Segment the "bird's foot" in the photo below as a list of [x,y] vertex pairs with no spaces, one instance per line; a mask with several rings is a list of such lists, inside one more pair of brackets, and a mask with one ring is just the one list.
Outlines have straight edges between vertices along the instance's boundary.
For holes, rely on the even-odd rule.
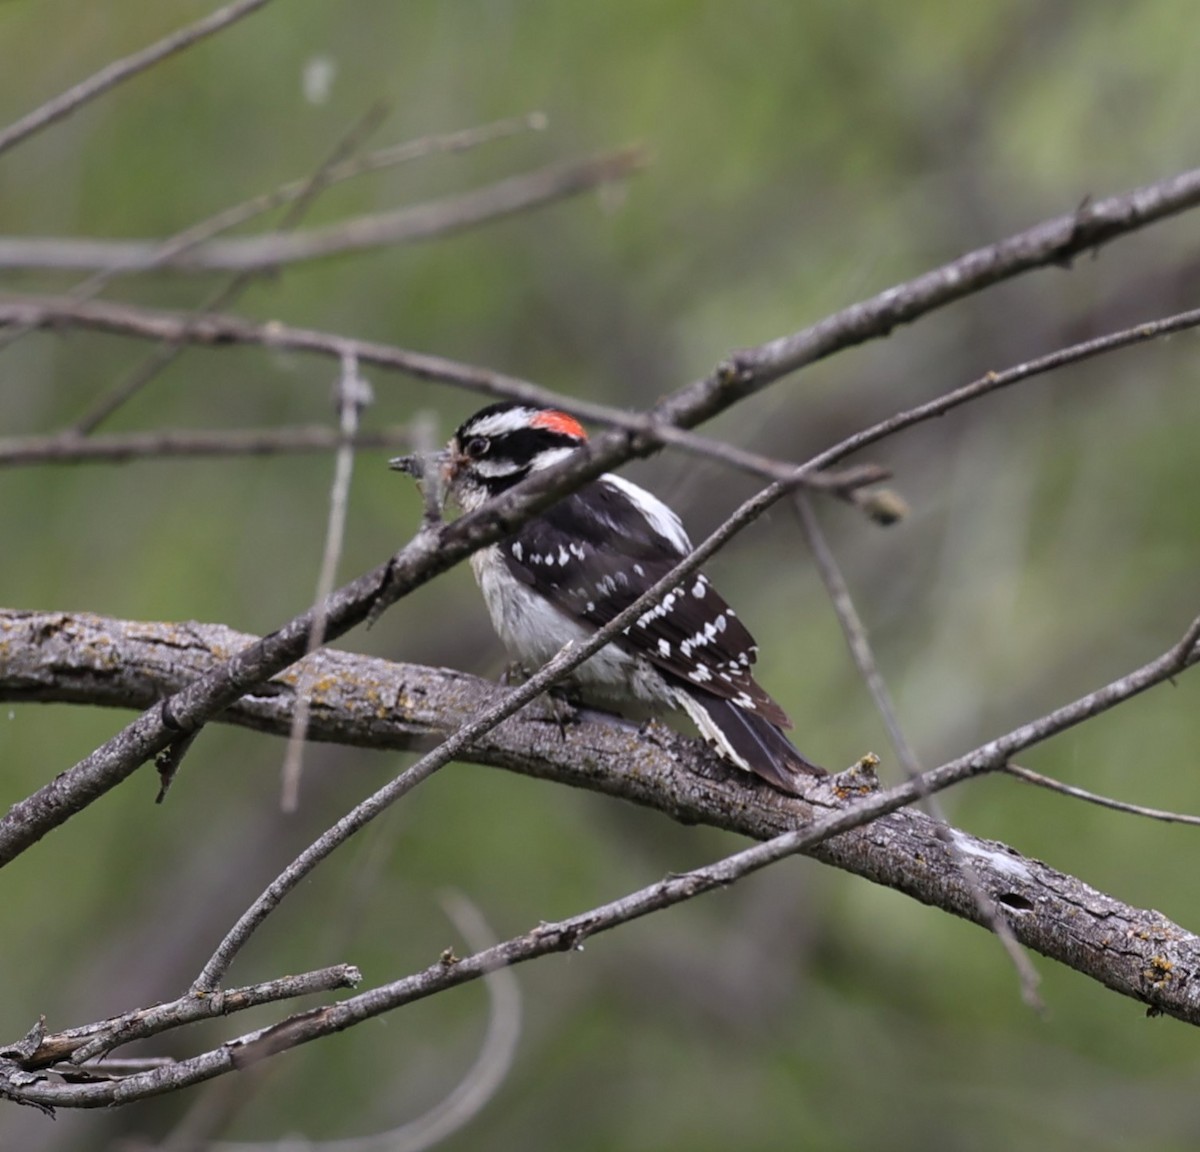
[[568,727],[580,721],[579,699],[568,690],[560,688],[555,688],[545,692],[540,699],[541,709],[540,719],[558,726],[561,738],[565,741]]

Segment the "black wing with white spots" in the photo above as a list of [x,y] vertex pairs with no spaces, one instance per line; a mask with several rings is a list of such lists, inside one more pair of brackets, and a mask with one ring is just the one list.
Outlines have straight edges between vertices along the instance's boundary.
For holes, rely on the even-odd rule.
[[[691,549],[676,516],[653,497],[619,478],[605,476],[559,502],[499,546],[512,574],[570,616],[602,627],[663,576]],[[755,681],[750,670],[758,653],[753,637],[703,574],[693,574],[628,629],[623,643],[671,676],[755,713],[777,726],[791,727],[785,712]]]

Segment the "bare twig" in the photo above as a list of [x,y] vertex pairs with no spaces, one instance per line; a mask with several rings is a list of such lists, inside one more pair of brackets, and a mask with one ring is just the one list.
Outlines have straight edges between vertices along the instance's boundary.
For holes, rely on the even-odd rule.
[[[842,571],[826,539],[811,503],[803,493],[793,495],[793,506],[855,664],[883,721],[903,772],[909,780],[919,785],[923,778],[922,767],[900,724],[892,698],[875,659],[863,622],[857,611]],[[923,793],[920,800],[934,823],[935,830],[960,869],[985,926],[998,937],[1018,975],[1023,1001],[1035,1010],[1041,1012],[1046,1008],[1038,992],[1040,977],[1015,937],[1007,918],[983,887],[972,863],[959,848],[943,807],[935,796]]]
[[[505,119],[476,127],[449,133],[429,135],[383,148],[331,165],[325,175],[326,186],[441,153],[461,152],[526,131],[542,131],[547,122],[544,114],[536,112],[525,116]],[[143,272],[161,265],[219,234],[299,198],[308,186],[308,179],[293,180],[271,192],[251,198],[191,227],[157,246],[144,263],[107,268],[96,273],[97,278],[133,272]]]
[[264,6],[269,0],[237,0],[237,1],[135,53],[110,64],[86,80],[44,104],[0,132],[0,154],[73,112],[117,85],[177,53],[220,31]]
[[[704,395],[716,411],[728,406],[727,391],[744,397],[780,377],[850,346],[888,335],[897,325],[908,323],[936,309],[1008,279],[1036,269],[1067,265],[1078,255],[1095,250],[1110,241],[1200,204],[1200,169],[1194,169],[1125,194],[1084,202],[1079,208],[994,244],[975,250],[939,268],[829,316],[814,325],[735,355],[704,383]],[[662,413],[669,420],[680,406],[680,396],[669,398]]]
[[[229,316],[207,315],[190,323],[179,314],[98,301],[81,304],[55,297],[0,297],[0,324],[51,328],[66,324],[150,339],[179,339],[214,347],[229,344],[279,347],[337,359],[351,351],[361,363],[404,373],[419,379],[449,383],[475,393],[561,408],[583,419],[610,426],[633,440],[619,449],[610,441],[611,465],[666,445],[736,466],[750,473],[777,480],[796,477],[791,465],[736,448],[672,425],[664,404],[649,413],[634,413],[562,396],[519,378],[441,357],[309,329],[299,329],[276,322],[257,324]],[[1076,344],[999,372],[990,372],[970,384],[896,416],[847,441],[825,468],[857,450],[922,421],[931,419],[988,394],[1045,373],[1108,353],[1200,326],[1200,308],[1134,326],[1108,335]],[[682,424],[691,425],[712,414],[708,380],[680,390],[670,403]],[[839,487],[822,480],[819,473],[807,473],[801,482],[810,487]],[[720,406],[734,404],[737,396],[729,393]]]
[[[382,213],[366,215],[290,236],[279,231],[252,237],[205,241],[188,247],[155,264],[160,268],[192,272],[252,273],[281,266],[389,245],[424,241],[521,213],[625,179],[647,164],[646,152],[639,148],[627,148],[579,160],[555,164],[490,184],[470,192]],[[120,241],[7,238],[0,242],[0,268],[34,268],[74,271],[106,270],[128,271],[155,259],[163,241]]]
[[[167,264],[204,242],[252,219],[296,200],[305,194],[310,185],[310,177],[289,182],[272,191],[231,206],[162,242],[151,242],[145,258],[128,264],[111,264],[99,270],[69,293],[71,299],[86,299],[116,276],[146,272]],[[430,135],[380,149],[333,164],[325,172],[325,187],[360,176],[440,153],[463,151],[525,131],[541,131],[547,120],[540,112],[507,119],[451,133]]]
[[528,933],[460,959],[443,956],[436,964],[417,974],[348,999],[340,1004],[292,1017],[276,1025],[228,1041],[219,1048],[149,1073],[138,1073],[114,1083],[56,1084],[29,1075],[16,1060],[0,1061],[0,1096],[48,1107],[99,1107],[143,1098],[199,1083],[368,1019],[434,993],[481,977],[487,973],[551,953],[578,949],[588,937],[730,883],[752,871],[818,842],[811,832],[789,832],[709,866],[678,875],[567,920],[542,924]]
[[[415,1120],[392,1129],[363,1137],[305,1142],[305,1152],[420,1152],[441,1142],[470,1123],[500,1088],[512,1065],[521,1024],[520,990],[515,976],[508,967],[499,967],[482,977],[490,995],[491,1010],[488,1028],[481,1050],[468,1073],[446,1098]],[[470,948],[479,953],[499,943],[478,909],[460,893],[447,893],[442,900],[447,912]],[[247,1142],[217,1141],[208,1146],[211,1152],[288,1152],[296,1146],[294,1137],[280,1142]]]
[[[82,301],[94,298],[116,277],[151,271],[204,242],[255,217],[295,200],[306,193],[310,179],[291,181],[275,190],[242,202],[188,227],[174,236],[155,245],[145,258],[135,263],[101,268],[71,289],[66,298]],[[331,166],[325,176],[328,185],[439,153],[462,151],[524,131],[541,131],[547,123],[542,113],[531,113],[524,117],[507,119],[453,133],[430,135],[375,151]],[[12,327],[0,339],[0,350],[6,348],[33,329]]]
[[[511,1068],[521,1027],[521,1000],[516,976],[508,968],[500,968],[484,976],[490,1007],[487,1032],[474,1064],[449,1094],[416,1120],[371,1135],[323,1141],[303,1140],[304,1152],[417,1152],[441,1142],[470,1122],[497,1092]],[[245,1072],[240,1078],[215,1082],[211,1087],[226,1090],[200,1099],[160,1146],[163,1152],[277,1152],[294,1152],[299,1136],[290,1136],[278,1141],[236,1141],[212,1139],[228,1121],[230,1112],[243,1101],[234,1096],[231,1088],[248,1086]],[[448,892],[442,898],[443,907],[470,949],[479,952],[499,942],[476,906],[460,893]],[[260,1065],[246,1071],[252,1073],[264,1066]],[[125,1074],[140,1070],[132,1067]]]
[[[337,451],[324,550],[314,598],[313,623],[308,642],[308,655],[323,645],[325,632],[325,604],[333,589],[343,544],[351,478],[353,473],[354,445],[362,410],[374,400],[370,386],[359,374],[357,362],[351,354],[344,358],[336,390],[340,425],[341,443]],[[310,707],[311,682],[302,677],[298,686],[296,704],[283,767],[281,806],[286,813],[297,808],[304,744]]]
[[[0,439],[0,466],[23,466],[47,463],[125,462],[130,460],[159,457],[215,457],[315,452],[324,452],[339,448],[345,442],[340,432],[323,425],[254,430],[238,429],[128,433],[80,437],[72,432],[52,436]],[[359,431],[351,442],[355,449],[382,449],[413,446],[412,430],[407,424],[378,430]]]
[[1005,773],[1021,780],[1052,791],[1099,806],[1164,822],[1200,826],[1200,816],[1159,809],[1125,802],[1070,785],[1027,768],[1010,763],[1004,766]]
[[[446,1098],[415,1121],[364,1141],[338,1142],[332,1149],[327,1146],[324,1152],[365,1152],[376,1147],[383,1152],[416,1152],[434,1146],[467,1125],[496,1094],[511,1070],[520,1035],[522,1009],[519,983],[508,967],[492,970],[486,978],[491,1004],[488,1030],[476,1060],[467,1074]],[[477,952],[496,946],[499,941],[479,909],[460,892],[446,892],[442,899],[445,910],[469,948]]]
[[[71,431],[81,436],[87,435],[126,403],[188,349],[186,337],[179,337],[162,343],[118,385],[96,403],[72,426]],[[385,118],[388,109],[381,102],[370,108],[338,143],[332,153],[310,176],[292,202],[280,226],[284,233],[298,225],[316,198],[327,187],[327,170],[344,160]],[[197,311],[201,314],[224,307],[236,300],[263,269],[241,271],[207,299]],[[195,323],[195,314],[184,323]]]
[[[327,991],[357,986],[362,974],[352,965],[342,964],[327,968],[201,997],[187,995],[170,1002],[132,1011],[95,1023],[55,1033],[46,1032],[43,1025],[35,1028],[19,1058],[25,1070],[41,1069],[68,1059],[77,1065],[92,1061],[113,1048],[203,1020],[232,1014],[262,1005]],[[0,1057],[14,1055],[14,1046],[0,1049]]]

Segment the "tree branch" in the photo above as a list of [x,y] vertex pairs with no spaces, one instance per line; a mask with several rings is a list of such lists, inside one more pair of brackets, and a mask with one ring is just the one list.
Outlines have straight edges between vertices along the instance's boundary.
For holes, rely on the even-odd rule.
[[52,269],[60,271],[95,271],[131,272],[148,267],[187,272],[250,272],[385,246],[427,240],[523,212],[629,177],[648,162],[644,151],[635,147],[549,166],[490,184],[470,192],[383,213],[367,215],[298,233],[273,232],[240,239],[208,240],[163,256],[164,240],[111,241],[107,240],[9,237],[0,239],[0,269]]
[[[0,328],[55,328],[66,325],[155,340],[181,341],[208,346],[247,345],[280,348],[338,359],[351,354],[361,363],[406,374],[418,379],[448,383],[473,393],[563,409],[583,419],[606,425],[620,433],[626,442],[612,436],[604,447],[611,466],[666,445],[773,480],[796,480],[796,466],[691,432],[687,426],[715,413],[691,414],[708,403],[709,380],[680,389],[670,401],[647,413],[638,413],[560,395],[524,379],[447,358],[316,330],[296,328],[274,321],[259,324],[233,316],[209,314],[200,317],[104,301],[78,302],[67,297],[0,296]],[[991,371],[971,383],[885,421],[842,443],[833,453],[822,455],[823,468],[874,442],[998,390],[1069,365],[1200,326],[1200,308],[1157,319],[1070,346],[1001,371]],[[837,490],[845,481],[809,471],[803,479],[805,487]],[[666,407],[687,404],[680,426],[667,422]],[[880,473],[861,482],[872,483],[886,476]],[[730,406],[738,397],[729,395],[722,407]],[[17,448],[23,441],[0,442]]]
[[[108,462],[115,463],[158,457],[214,457],[315,452],[327,452],[338,448],[345,442],[338,430],[324,425],[260,429],[174,430],[110,434],[82,437],[75,433],[0,439],[0,466],[24,466],[55,462],[70,463]],[[412,429],[406,425],[374,430],[359,431],[350,443],[357,449],[409,448],[413,443]]]
[[98,1022],[56,1033],[48,1033],[42,1024],[36,1025],[20,1043],[0,1048],[0,1057],[17,1058],[25,1071],[41,1069],[65,1060],[84,1063],[118,1046],[173,1030],[198,1021],[237,1013],[262,1005],[336,989],[355,987],[362,979],[360,971],[352,965],[343,964],[200,997],[189,994],[170,1002],[129,1012]]
[[[899,324],[909,323],[941,307],[1029,271],[1052,266],[1068,266],[1076,256],[1200,204],[1200,169],[1193,169],[1125,194],[1087,202],[1076,210],[1044,222],[997,243],[972,251],[952,262],[827,317],[815,325],[732,356],[725,366],[705,383],[703,391],[717,411],[728,406],[727,391],[744,397],[784,375],[848,347],[888,335]],[[664,415],[670,416],[676,404],[668,401]]]
[[[815,788],[804,800],[789,798],[726,767],[702,746],[655,725],[646,733],[584,718],[564,731],[536,705],[495,727],[461,754],[474,761],[615,796],[658,810],[686,824],[703,823],[766,841],[790,831],[815,858],[977,923],[980,908],[933,820],[916,811],[896,811],[924,794],[1000,767],[1021,751],[1200,662],[1200,619],[1171,651],[1132,674],[898,787],[882,792],[868,775],[847,773]],[[954,849],[969,856],[980,885],[1005,911],[1018,941],[1116,990],[1188,1022],[1200,1024],[1200,939],[1152,911],[1133,908],[1006,846],[954,831]],[[55,700],[137,707],[208,671],[253,639],[216,625],[135,624],[90,616],[0,612],[0,651],[6,652],[0,699]],[[324,650],[309,657],[317,667],[310,723],[311,738],[385,748],[421,748],[498,702],[497,687],[464,674]],[[288,731],[298,671],[295,667],[231,706],[222,720],[283,735]],[[845,831],[869,819],[869,829]]]
[[238,0],[233,3],[131,55],[111,63],[91,77],[44,104],[0,132],[0,154],[73,112],[117,85],[175,54],[220,31],[264,6],[269,0]]

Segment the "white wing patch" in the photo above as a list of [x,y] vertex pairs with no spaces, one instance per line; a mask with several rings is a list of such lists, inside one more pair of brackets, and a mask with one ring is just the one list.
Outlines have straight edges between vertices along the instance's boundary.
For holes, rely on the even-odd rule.
[[606,484],[620,491],[645,517],[653,529],[676,549],[681,557],[692,550],[692,545],[678,516],[665,504],[646,490],[615,474],[606,474],[600,477],[599,483]]

